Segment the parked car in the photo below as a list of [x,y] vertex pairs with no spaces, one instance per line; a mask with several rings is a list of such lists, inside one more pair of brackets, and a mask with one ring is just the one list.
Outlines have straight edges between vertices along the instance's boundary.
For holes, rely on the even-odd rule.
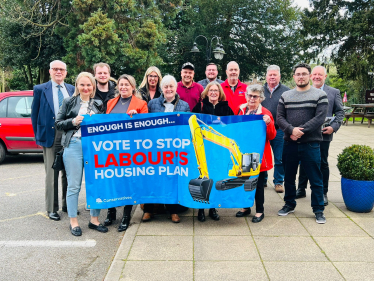
[[36,144],[31,121],[31,106],[33,99],[33,91],[21,91],[17,92],[10,92],[0,93],[0,163],[3,162],[7,154],[30,153],[42,153],[42,148]]

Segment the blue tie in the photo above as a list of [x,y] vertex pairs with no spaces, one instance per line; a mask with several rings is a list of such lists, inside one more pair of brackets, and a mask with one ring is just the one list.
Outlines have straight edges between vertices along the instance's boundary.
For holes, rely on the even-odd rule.
[[61,85],[56,86],[58,87],[58,96],[59,108],[60,108],[63,102],[64,98],[63,94],[61,90],[62,85],[61,87]]

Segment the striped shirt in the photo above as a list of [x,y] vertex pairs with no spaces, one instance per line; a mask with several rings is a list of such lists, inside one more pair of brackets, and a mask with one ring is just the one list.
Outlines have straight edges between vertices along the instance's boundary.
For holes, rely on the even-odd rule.
[[284,132],[284,139],[288,141],[292,141],[290,137],[295,126],[296,127],[302,127],[304,135],[296,141],[302,143],[318,141],[319,142],[323,140],[322,136],[321,127],[325,120],[327,114],[328,104],[327,94],[322,90],[311,87],[309,90],[303,91],[298,91],[294,89],[284,92],[280,98],[277,110],[277,123]]

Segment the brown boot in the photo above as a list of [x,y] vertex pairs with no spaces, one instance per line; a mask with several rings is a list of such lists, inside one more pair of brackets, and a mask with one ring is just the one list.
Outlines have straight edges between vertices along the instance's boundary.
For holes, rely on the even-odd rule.
[[275,191],[278,193],[283,193],[284,191],[283,186],[279,184],[276,184],[275,187]]
[[142,220],[143,222],[147,222],[151,220],[153,216],[152,215],[151,213],[144,213]]
[[171,214],[171,219],[173,223],[179,223],[180,222],[180,218],[179,218],[178,214]]

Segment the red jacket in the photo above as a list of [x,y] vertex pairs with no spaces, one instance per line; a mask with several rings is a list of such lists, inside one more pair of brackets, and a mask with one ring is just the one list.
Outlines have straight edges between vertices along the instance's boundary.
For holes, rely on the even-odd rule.
[[[276,130],[274,124],[274,120],[272,115],[270,111],[263,107],[260,104],[257,111],[256,115],[261,115],[259,114],[267,115],[269,116],[271,120],[269,124],[267,124],[266,133],[266,139],[263,157],[261,165],[260,172],[271,170],[273,167],[272,157],[272,153],[270,144],[270,140],[274,139],[276,135]],[[238,116],[239,115],[245,115],[245,110],[247,106],[247,103],[240,105]]]
[[226,97],[227,102],[228,100],[229,105],[235,114],[238,112],[239,106],[247,102],[245,97],[245,93],[247,88],[247,85],[243,83],[238,80],[237,88],[236,88],[235,92],[232,91],[227,79],[221,84]]
[[[138,112],[136,113],[148,113],[148,109],[147,104],[146,102],[138,98],[134,95],[133,94],[131,101],[127,110],[127,112],[134,109]],[[120,97],[120,95],[118,95],[118,96],[108,101],[107,105],[107,109],[106,114],[110,113],[118,102]]]

